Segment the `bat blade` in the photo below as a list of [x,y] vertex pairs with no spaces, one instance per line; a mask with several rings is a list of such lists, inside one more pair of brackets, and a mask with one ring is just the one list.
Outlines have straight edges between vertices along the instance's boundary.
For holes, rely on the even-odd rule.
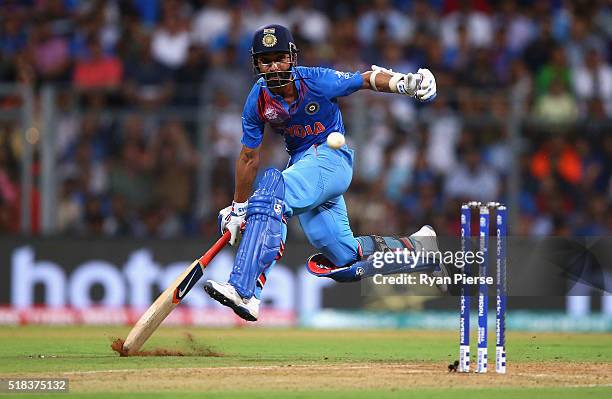
[[203,272],[210,262],[228,242],[230,238],[230,232],[225,232],[223,236],[201,257],[193,262],[155,301],[140,318],[129,333],[123,345],[123,349],[128,355],[136,353],[159,326],[195,285],[203,275]]
[[[126,338],[123,348],[128,354],[132,354],[140,349],[152,334],[179,303],[186,292],[184,292],[182,297],[176,298],[181,286],[183,286],[187,283],[195,284],[199,279],[203,273],[197,259],[164,291],[139,319]],[[199,274],[199,278],[193,278]]]

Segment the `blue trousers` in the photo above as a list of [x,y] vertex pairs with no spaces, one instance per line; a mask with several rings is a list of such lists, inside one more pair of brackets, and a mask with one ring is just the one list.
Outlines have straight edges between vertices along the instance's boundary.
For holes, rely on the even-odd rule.
[[[349,224],[347,209],[343,196],[352,181],[354,151],[345,146],[337,150],[331,149],[325,143],[320,145],[311,147],[299,156],[294,157],[293,164],[282,172],[285,186],[286,217],[297,216],[304,232],[309,242],[335,264],[341,266],[351,263],[358,260],[358,243],[354,236]],[[261,287],[257,286],[255,293],[256,298],[261,298]],[[264,272],[266,278],[273,265]]]
[[325,143],[316,147],[312,146],[304,153],[299,160],[282,172],[286,187],[285,200],[289,209],[287,216],[297,215],[303,230],[310,243],[335,264],[341,266],[356,261],[358,252],[358,245],[349,224],[347,210],[343,195],[348,189],[352,179],[353,167],[353,151],[346,146],[336,150],[331,149]]

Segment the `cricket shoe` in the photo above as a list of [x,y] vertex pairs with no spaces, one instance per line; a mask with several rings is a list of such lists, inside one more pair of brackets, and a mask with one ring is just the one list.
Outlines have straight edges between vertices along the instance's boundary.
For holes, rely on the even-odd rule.
[[436,233],[432,227],[428,225],[424,225],[421,229],[410,236],[415,245],[415,251],[423,251],[424,254],[431,254],[440,257],[440,262],[431,274],[435,277],[450,278],[451,284],[441,283],[436,283],[437,287],[443,294],[452,295],[459,295],[460,287],[456,284],[454,284],[454,275],[462,272],[453,265],[449,265],[442,262],[443,255],[439,250]]
[[204,286],[204,289],[210,297],[214,299],[223,305],[230,307],[234,312],[243,319],[249,321],[257,321],[259,312],[260,300],[254,297],[247,299],[242,298],[231,284],[227,283],[218,283],[212,280],[207,280]]

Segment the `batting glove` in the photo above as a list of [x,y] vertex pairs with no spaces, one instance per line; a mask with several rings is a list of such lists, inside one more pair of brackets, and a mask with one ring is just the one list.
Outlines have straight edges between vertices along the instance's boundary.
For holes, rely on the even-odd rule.
[[427,69],[422,68],[417,71],[418,81],[417,89],[414,95],[415,98],[422,102],[430,102],[436,97],[437,91],[435,78],[431,71]]
[[375,83],[376,77],[381,72],[391,75],[389,83],[389,89],[392,93],[396,93],[411,96],[409,97],[414,97],[419,82],[417,80],[418,75],[409,73],[405,74],[395,72],[391,69],[384,68],[373,64],[371,67],[372,72],[370,75],[370,84],[373,90],[378,91],[378,89]]
[[413,97],[422,102],[427,102],[433,100],[436,95],[436,83],[433,74],[427,69],[420,69],[415,73],[410,73],[404,74],[395,72],[391,69],[384,68],[376,65],[372,65],[372,73],[370,76],[370,84],[373,89],[379,91],[375,84],[376,75],[381,72],[391,75],[389,82],[389,88],[391,92],[405,95]]
[[231,234],[229,244],[233,246],[238,245],[240,241],[242,231],[245,225],[246,213],[248,202],[241,203],[233,202],[231,206],[226,207],[219,212],[218,221],[220,234],[224,234],[225,230],[229,230]]

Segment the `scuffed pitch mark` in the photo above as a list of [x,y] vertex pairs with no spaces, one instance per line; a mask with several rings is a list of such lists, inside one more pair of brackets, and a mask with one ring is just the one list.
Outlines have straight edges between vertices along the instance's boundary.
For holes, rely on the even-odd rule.
[[123,348],[124,340],[120,338],[116,338],[111,344],[111,349],[119,354],[120,357],[149,356],[174,356],[178,357],[189,356],[212,357],[223,357],[222,353],[218,352],[207,346],[196,341],[193,335],[189,333],[184,333],[185,342],[186,342],[189,349],[185,351],[168,348],[155,348],[148,350],[142,350],[130,354]]

